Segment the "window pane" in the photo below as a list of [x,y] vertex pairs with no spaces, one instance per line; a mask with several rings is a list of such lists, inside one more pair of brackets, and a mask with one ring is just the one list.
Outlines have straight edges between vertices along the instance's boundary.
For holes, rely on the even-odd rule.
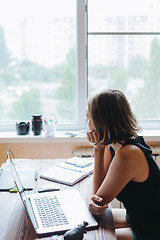
[[0,91],[0,120],[20,120],[31,119],[31,115],[35,113],[41,113],[45,116],[49,115],[53,115],[59,120],[77,120],[77,69],[76,56],[77,52],[76,37],[76,0],[6,0],[0,2]]
[[118,0],[120,1],[114,0],[110,1],[106,0],[88,0],[88,5],[89,27],[88,25],[89,32],[110,31],[136,31],[134,32],[141,31],[145,32],[148,31],[159,31],[160,27],[160,0],[136,0],[132,1],[126,0]]
[[160,93],[159,95],[160,83],[160,36],[156,35],[98,35],[94,36],[89,36],[88,43],[89,48],[88,57],[88,74],[89,96],[90,97],[98,91],[108,88],[112,88],[122,90],[128,98],[134,112],[139,119],[160,119]]

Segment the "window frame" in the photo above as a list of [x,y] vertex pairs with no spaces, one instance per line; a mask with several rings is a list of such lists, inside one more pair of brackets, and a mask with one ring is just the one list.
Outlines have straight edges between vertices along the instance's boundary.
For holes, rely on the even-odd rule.
[[[58,121],[57,128],[57,130],[63,131],[66,130],[78,130],[85,129],[87,125],[86,124],[86,112],[87,92],[87,87],[86,66],[86,13],[85,8],[86,10],[86,4],[85,0],[76,0],[76,5],[77,19],[76,23],[77,27],[77,94],[78,106],[77,121]],[[1,121],[0,124],[0,131],[15,131],[15,127],[16,121]],[[28,121],[27,118],[26,121]]]
[[[129,35],[156,35],[154,36],[159,35],[160,37],[160,32],[156,31],[151,32],[143,31],[145,32],[139,31],[134,31],[136,32],[128,31],[88,31],[88,0],[86,0],[86,34],[87,50],[88,48],[88,36],[101,35]],[[159,130],[160,128],[160,120],[156,119],[137,119],[142,130]],[[87,55],[87,65],[86,69],[88,69],[88,52]],[[87,83],[88,81],[88,70],[87,72]]]
[[[100,34],[114,34],[112,35],[119,34],[150,34],[154,35],[159,34],[160,36],[160,32],[126,32],[88,32],[88,0],[76,0],[77,7],[76,12],[77,10],[77,78],[78,110],[77,121],[67,121],[63,122],[59,121],[57,125],[57,130],[63,131],[67,130],[79,130],[86,129],[87,127],[86,114],[86,110],[88,95],[88,35],[95,34],[93,35]],[[160,120],[156,120],[152,119],[150,120],[139,120],[140,126],[145,129],[160,129]],[[1,132],[6,131],[15,131],[15,121],[10,121],[6,122],[2,121],[0,123],[0,130]]]

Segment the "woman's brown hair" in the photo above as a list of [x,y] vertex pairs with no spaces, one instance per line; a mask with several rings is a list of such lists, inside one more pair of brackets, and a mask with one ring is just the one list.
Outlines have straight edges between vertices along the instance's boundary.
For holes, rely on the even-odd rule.
[[114,90],[108,89],[110,90],[107,90],[97,94],[88,101],[88,113],[91,117],[98,137],[98,140],[96,144],[104,144],[106,145],[117,142],[122,143],[129,139],[133,137],[137,137],[137,133],[140,129],[138,126],[137,121],[132,111],[128,101],[124,94],[120,91],[118,90]]

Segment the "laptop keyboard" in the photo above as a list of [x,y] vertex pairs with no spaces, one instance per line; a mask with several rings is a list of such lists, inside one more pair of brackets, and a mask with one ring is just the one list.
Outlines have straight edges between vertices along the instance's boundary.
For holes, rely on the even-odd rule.
[[53,197],[49,196],[46,196],[44,197],[35,198],[34,200],[38,210],[39,214],[43,227],[49,227],[61,225],[65,225],[68,224],[68,221],[64,213],[56,196]]

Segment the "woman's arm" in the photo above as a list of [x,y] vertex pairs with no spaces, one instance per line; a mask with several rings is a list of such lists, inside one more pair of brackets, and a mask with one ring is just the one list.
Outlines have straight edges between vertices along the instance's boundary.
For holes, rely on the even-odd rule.
[[92,196],[89,205],[89,209],[91,213],[97,215],[95,216],[101,217],[104,215],[106,207],[118,194],[134,175],[134,164],[124,156],[120,155],[122,154],[117,153],[112,161],[110,165],[107,173],[103,181],[97,191],[96,191],[94,196]]
[[143,171],[142,166],[142,161],[144,157],[140,150],[136,147],[128,145],[122,148],[116,153],[114,158],[110,165],[107,173],[105,177],[103,182],[99,188],[96,193],[96,195],[103,198],[104,204],[107,203],[111,202],[119,193],[130,180],[134,179],[137,174],[140,170],[141,168],[141,175]]
[[[135,151],[130,150],[125,147],[119,150],[115,155],[112,161],[111,162],[111,157],[110,146],[103,146],[99,145],[101,146],[95,146],[94,166],[93,185],[93,193],[96,197],[92,197],[91,199],[92,201],[89,206],[90,211],[94,214],[96,212],[100,210],[100,207],[96,205],[103,205],[107,204],[112,201],[129,181],[136,175],[137,167],[135,167]],[[89,133],[88,139],[93,145],[96,141],[96,135],[94,131],[90,132]],[[100,197],[100,201],[95,200],[98,197]],[[129,147],[127,146],[127,148],[131,148]]]
[[110,145],[106,146],[99,146],[94,148],[94,165],[93,182],[93,193],[95,194],[101,185],[104,180],[109,168],[109,166],[111,162],[111,158]]
[[109,166],[111,162],[111,158],[110,145],[104,146],[106,145],[102,145],[96,146],[95,144],[97,141],[97,136],[95,131],[93,130],[88,132],[87,133],[87,138],[90,143],[94,146],[94,165],[93,182],[93,194],[95,194],[101,185],[106,175],[109,168]]
[[[130,180],[136,181],[139,182],[145,181],[148,177],[149,173],[149,167],[145,157],[143,153],[139,148],[135,146],[127,145],[119,150],[115,155],[110,165],[107,173],[101,185],[97,191],[93,197],[92,195],[91,201],[89,205],[89,209],[91,213],[101,217],[104,215],[105,209],[106,204],[110,203],[119,193],[125,186]],[[105,207],[103,208],[100,206],[97,205],[102,205]]]
[[94,164],[93,183],[93,187],[91,195],[92,195],[90,199],[88,199],[89,201],[89,209],[91,213],[97,215],[95,216],[101,217],[103,216],[106,208],[108,208],[108,203],[104,204],[103,198],[98,197],[95,193],[96,193],[99,188],[104,180],[109,168],[109,166],[111,162],[111,156],[110,145],[106,146],[96,146],[93,144],[97,141],[97,137],[95,132],[94,130],[87,133],[87,138],[89,142],[93,145],[94,145]]

